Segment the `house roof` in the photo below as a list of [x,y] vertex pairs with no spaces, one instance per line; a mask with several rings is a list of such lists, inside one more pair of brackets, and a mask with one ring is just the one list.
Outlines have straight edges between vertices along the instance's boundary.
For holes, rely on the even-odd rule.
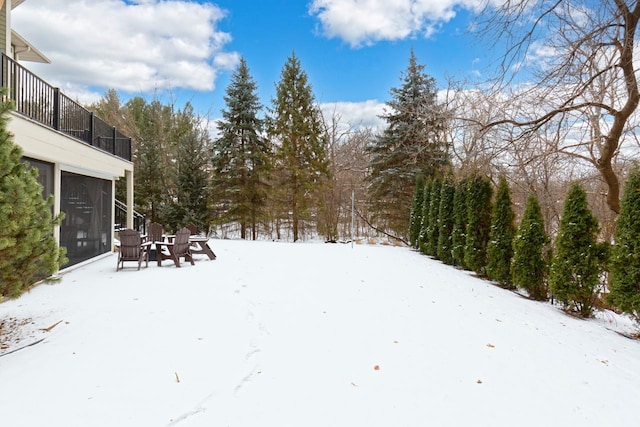
[[[46,63],[51,63],[51,61],[42,53],[29,42],[20,35],[15,31],[15,30],[11,29],[11,42],[15,49],[14,53],[17,60],[26,61]],[[23,0],[17,0],[21,2],[25,0]]]

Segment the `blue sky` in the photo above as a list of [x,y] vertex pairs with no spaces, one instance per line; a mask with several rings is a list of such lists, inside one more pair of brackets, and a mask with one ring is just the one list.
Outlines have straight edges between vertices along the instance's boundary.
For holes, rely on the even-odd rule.
[[61,87],[65,92],[87,103],[99,98],[109,88],[115,88],[125,100],[134,95],[175,101],[179,108],[189,99],[199,113],[215,120],[224,106],[223,96],[231,74],[240,56],[245,58],[258,85],[262,104],[269,106],[286,59],[295,51],[310,79],[317,101],[326,107],[338,103],[347,121],[374,123],[393,86],[398,86],[401,71],[405,69],[412,48],[428,74],[436,78],[439,88],[445,88],[447,76],[462,80],[484,74],[490,65],[488,51],[467,31],[481,0],[271,0],[249,1],[225,0],[199,1],[177,0],[27,0],[13,11],[13,28],[51,59],[51,65],[25,64],[47,80]]

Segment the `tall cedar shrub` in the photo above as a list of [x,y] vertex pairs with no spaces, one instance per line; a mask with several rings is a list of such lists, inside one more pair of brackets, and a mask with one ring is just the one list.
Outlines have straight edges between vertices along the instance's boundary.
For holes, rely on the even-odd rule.
[[624,188],[620,213],[617,219],[617,227],[614,233],[614,245],[611,250],[610,269],[610,276],[608,301],[615,306],[634,317],[636,321],[640,323],[640,168],[636,165],[630,173]]
[[486,276],[487,252],[487,248],[491,224],[491,209],[492,187],[488,178],[480,175],[475,175],[470,179],[467,196],[467,211],[468,219],[466,229],[465,265],[479,275]]
[[416,179],[416,184],[410,218],[410,240],[409,240],[411,247],[418,248],[418,243],[420,231],[422,223],[422,217],[424,193],[425,181],[421,174]]
[[427,229],[426,250],[426,254],[437,258],[438,237],[439,231],[439,217],[440,199],[442,184],[442,180],[437,177],[433,179],[431,188],[430,203]]
[[453,265],[459,266],[465,268],[464,258],[466,243],[466,226],[468,218],[466,201],[467,197],[467,188],[468,184],[467,180],[463,179],[456,183],[453,202],[453,215],[452,244],[452,249]]
[[427,243],[428,226],[430,203],[432,183],[432,179],[430,178],[425,181],[423,192],[422,214],[420,230],[418,238],[418,249],[424,254],[426,254]]
[[487,251],[487,276],[501,285],[506,288],[512,288],[510,269],[513,252],[512,243],[515,230],[515,216],[513,211],[510,190],[505,176],[501,175],[499,181],[493,206],[492,216],[492,220]]
[[570,311],[575,312],[584,317],[591,316],[594,305],[598,297],[600,289],[599,279],[604,253],[602,246],[598,245],[596,238],[598,230],[598,222],[589,210],[584,189],[579,184],[573,183],[570,189],[564,204],[563,212],[556,238],[554,255],[550,266],[549,283],[552,294]]
[[547,287],[545,281],[547,266],[543,253],[544,247],[548,242],[548,238],[545,233],[544,222],[537,196],[533,193],[528,196],[522,219],[513,239],[513,257],[511,261],[511,273],[512,283],[517,287],[525,289],[531,298],[542,301],[547,299]]
[[368,180],[368,196],[370,208],[376,221],[399,236],[406,236],[410,221],[408,208],[412,198],[416,175],[421,174],[426,177],[432,176],[444,165],[448,163],[447,142],[443,135],[444,124],[445,120],[442,106],[438,103],[436,81],[424,71],[425,65],[420,65],[412,49],[410,54],[408,67],[401,74],[399,87],[395,87],[390,90],[391,100],[385,103],[388,107],[382,118],[386,123],[386,127],[380,135],[373,140],[366,150],[371,156]]
[[52,218],[53,196],[44,201],[42,194],[43,190],[37,179],[37,171],[21,161],[22,151],[13,141],[13,137],[7,129],[11,104],[3,101],[0,105],[0,296],[15,297],[34,283],[49,277],[65,262],[64,249],[60,249],[53,235],[53,226],[60,223],[60,218]]
[[454,218],[452,214],[455,188],[451,178],[445,178],[442,183],[441,190],[439,212],[439,224],[438,239],[437,256],[442,262],[449,265],[453,264],[453,258],[452,247],[453,249],[452,236]]

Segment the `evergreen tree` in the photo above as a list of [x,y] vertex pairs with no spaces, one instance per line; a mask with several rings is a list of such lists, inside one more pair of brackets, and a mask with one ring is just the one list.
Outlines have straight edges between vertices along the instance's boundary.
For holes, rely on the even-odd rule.
[[549,283],[552,294],[568,309],[574,311],[585,317],[590,316],[599,293],[599,281],[600,269],[604,254],[601,246],[597,244],[596,237],[598,230],[597,220],[588,209],[585,190],[577,183],[571,186],[564,205],[563,212],[556,238],[554,256],[550,268]]
[[511,261],[513,254],[512,242],[515,231],[515,227],[514,223],[515,217],[512,206],[511,195],[507,180],[503,174],[500,178],[493,207],[492,216],[492,220],[487,251],[487,264],[486,271],[489,278],[497,282],[502,286],[508,288],[512,288],[510,269]]
[[417,246],[421,253],[426,254],[426,244],[428,237],[429,214],[431,194],[432,183],[432,179],[430,178],[425,181],[423,192],[422,215],[420,230],[418,238],[418,246]]
[[173,119],[173,112],[171,107],[163,106],[157,99],[148,104],[142,97],[135,97],[127,102],[125,108],[126,114],[132,119],[134,132],[131,134],[135,144],[133,151],[135,196],[135,206],[137,211],[145,215],[149,222],[165,223],[165,213],[170,202],[169,191],[173,188],[174,176],[174,153],[169,141]]
[[222,111],[223,119],[217,124],[221,136],[215,141],[213,151],[214,179],[213,186],[216,202],[225,206],[222,222],[237,222],[240,226],[241,238],[247,238],[247,229],[251,228],[251,237],[255,240],[257,236],[257,225],[259,220],[264,217],[268,186],[267,181],[271,154],[268,142],[262,135],[264,127],[264,121],[258,117],[261,107],[257,93],[257,85],[251,76],[246,62],[243,57],[232,76],[225,98],[227,109]]
[[278,172],[276,185],[278,189],[283,212],[291,221],[294,242],[298,240],[305,221],[311,219],[315,209],[319,208],[320,198],[318,194],[326,184],[329,175],[326,151],[326,135],[323,131],[321,113],[315,102],[307,74],[302,70],[300,61],[294,53],[287,60],[281,72],[281,79],[276,87],[276,98],[272,100],[271,116],[269,120],[269,135],[275,140],[276,148],[275,158]]
[[416,179],[416,184],[410,219],[410,245],[415,248],[418,248],[418,243],[421,225],[422,225],[422,217],[424,193],[424,188],[425,184],[424,179],[420,174]]
[[442,184],[441,190],[439,212],[439,224],[438,239],[437,256],[442,262],[449,265],[453,264],[453,255],[452,251],[453,247],[452,235],[454,220],[453,213],[453,205],[455,190],[455,186],[450,179],[445,179]]
[[528,197],[522,219],[513,239],[513,256],[511,262],[511,272],[512,282],[515,286],[526,289],[530,297],[536,300],[547,300],[547,289],[544,279],[547,267],[543,254],[543,249],[548,241],[544,228],[544,223],[539,203],[536,194],[532,193]]
[[634,317],[636,321],[640,323],[640,193],[640,168],[636,165],[630,173],[626,182],[622,199],[620,213],[617,219],[617,225],[614,235],[614,245],[611,252],[610,269],[610,293],[607,300],[624,312]]
[[437,177],[433,179],[431,188],[429,212],[428,213],[427,231],[425,245],[425,250],[426,254],[437,258],[439,227],[439,217],[440,199],[442,187],[442,180]]
[[481,276],[486,276],[487,250],[491,225],[491,209],[492,187],[488,178],[480,175],[475,175],[469,182],[467,197],[467,212],[468,218],[466,228],[466,241],[464,262],[466,266]]
[[447,161],[447,145],[442,134],[444,120],[441,107],[437,102],[437,93],[435,80],[424,72],[424,66],[419,64],[412,50],[410,55],[408,68],[401,74],[401,87],[391,89],[392,100],[386,103],[389,108],[387,114],[381,117],[388,123],[386,129],[372,143],[366,150],[371,154],[369,181],[369,204],[379,226],[387,229],[401,236],[406,236],[409,229],[410,220],[407,208],[411,202],[415,185],[415,177],[420,174],[426,177],[433,176]]
[[209,226],[208,196],[209,190],[209,177],[207,171],[207,167],[210,161],[210,139],[207,131],[201,127],[200,121],[195,115],[192,106],[188,101],[183,110],[178,112],[175,116],[174,138],[177,142],[177,148],[175,165],[176,179],[176,194],[171,198],[175,201],[171,205],[171,211],[167,218],[167,224],[176,230],[180,227],[191,223],[201,230],[208,230]]
[[17,297],[24,290],[38,281],[48,278],[65,262],[64,249],[60,249],[53,235],[53,227],[59,223],[60,218],[52,218],[53,196],[47,200],[43,199],[42,188],[37,179],[37,170],[21,161],[22,151],[13,141],[13,137],[7,130],[8,117],[11,104],[3,101],[0,105],[0,296]]
[[452,248],[453,265],[462,267],[466,267],[464,261],[464,257],[466,245],[466,225],[468,220],[467,205],[467,191],[468,183],[466,179],[462,179],[455,186],[454,198],[453,201],[453,211]]

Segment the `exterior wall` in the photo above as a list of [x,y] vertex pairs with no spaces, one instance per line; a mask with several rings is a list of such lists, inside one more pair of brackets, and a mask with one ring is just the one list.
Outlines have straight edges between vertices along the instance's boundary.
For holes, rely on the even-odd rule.
[[[24,156],[54,164],[54,215],[60,214],[63,195],[61,190],[63,173],[68,172],[89,177],[97,178],[111,182],[111,216],[111,222],[108,226],[110,236],[109,241],[114,242],[113,207],[115,203],[115,181],[121,178],[127,180],[128,188],[128,213],[133,211],[133,164],[96,148],[75,140],[61,133],[44,126],[37,122],[13,112],[7,128],[13,134],[15,143],[22,148]],[[56,227],[54,234],[59,243],[61,240],[60,227]],[[133,217],[127,219],[127,226],[132,227]]]

